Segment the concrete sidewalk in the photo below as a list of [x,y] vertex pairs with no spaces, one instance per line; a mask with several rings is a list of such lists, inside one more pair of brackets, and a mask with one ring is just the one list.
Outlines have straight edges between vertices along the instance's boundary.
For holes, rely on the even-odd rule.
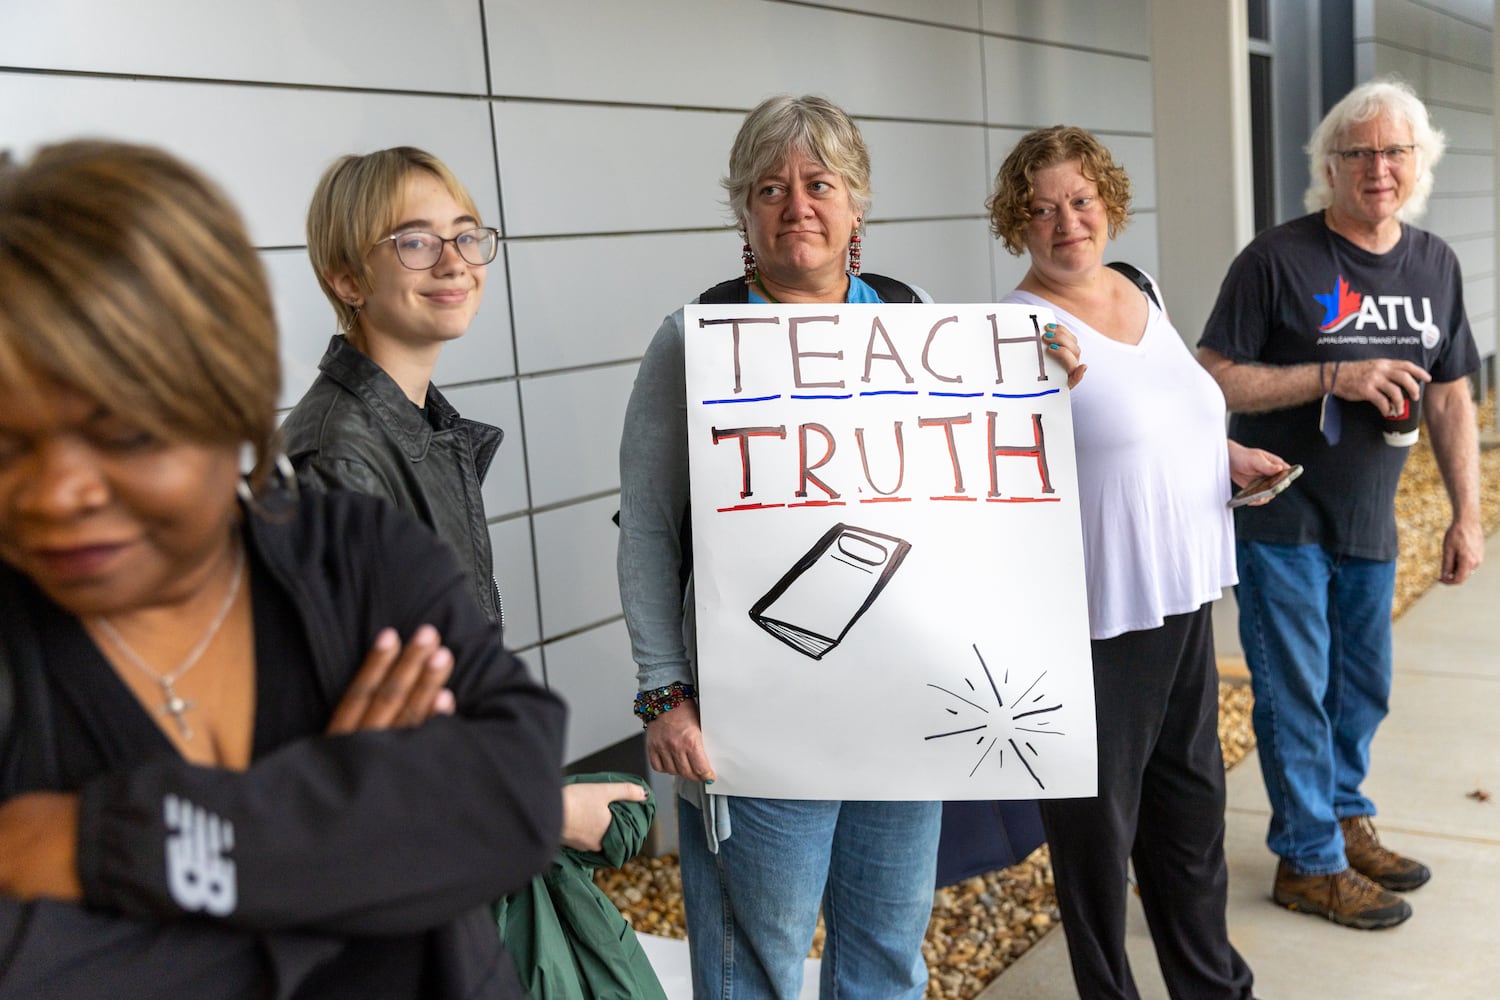
[[[1429,864],[1435,873],[1430,884],[1408,895],[1415,916],[1395,929],[1360,932],[1278,907],[1269,900],[1276,861],[1263,845],[1269,811],[1257,760],[1253,755],[1229,772],[1226,852],[1230,870],[1229,923],[1231,938],[1255,971],[1257,995],[1268,1000],[1314,997],[1408,1000],[1415,997],[1488,998],[1500,994],[1500,741],[1500,535],[1488,542],[1485,565],[1462,587],[1434,587],[1395,623],[1395,672],[1391,713],[1377,734],[1367,792],[1380,808],[1378,824],[1384,842]],[[1063,1000],[1075,997],[1063,933],[1054,930],[981,993],[980,1000]],[[1132,907],[1128,952],[1143,1000],[1167,1000],[1139,905]],[[1233,600],[1227,598],[1215,631],[1228,674],[1240,660],[1233,624]],[[1484,803],[1468,796],[1478,788],[1497,796]]]

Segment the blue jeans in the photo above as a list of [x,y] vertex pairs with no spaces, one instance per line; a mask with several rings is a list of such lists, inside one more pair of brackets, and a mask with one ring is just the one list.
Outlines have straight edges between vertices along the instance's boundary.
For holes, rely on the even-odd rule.
[[1255,698],[1252,720],[1258,743],[1260,764],[1273,813],[1266,844],[1301,875],[1329,875],[1347,868],[1339,819],[1375,813],[1374,805],[1360,790],[1369,766],[1369,749],[1378,725],[1387,714],[1392,673],[1391,620],[1395,575],[1395,561],[1373,561],[1336,555],[1318,545],[1237,544],[1239,629]]
[[920,949],[931,914],[941,816],[940,802],[813,801],[735,797],[730,804],[732,832],[712,854],[705,843],[699,810],[678,797],[681,868],[695,1000],[796,1000],[800,993],[804,966],[822,904],[826,933],[821,966],[821,1000],[921,1000],[929,978]]

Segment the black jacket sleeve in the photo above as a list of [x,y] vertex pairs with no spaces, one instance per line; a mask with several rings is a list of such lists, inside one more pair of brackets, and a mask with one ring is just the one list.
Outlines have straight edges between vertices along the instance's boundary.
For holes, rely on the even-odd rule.
[[241,772],[193,766],[177,758],[160,758],[101,776],[82,789],[78,870],[88,903],[142,917],[197,913],[253,929],[297,928],[348,934],[399,934],[432,927],[524,884],[547,865],[560,837],[563,707],[534,681],[478,608],[448,550],[417,522],[365,496],[304,496],[296,525],[255,524],[250,534],[301,610],[330,705],[336,703],[380,627],[393,625],[406,637],[424,622],[435,625],[457,660],[451,682],[458,713],[414,728],[326,737],[317,732],[280,748]]

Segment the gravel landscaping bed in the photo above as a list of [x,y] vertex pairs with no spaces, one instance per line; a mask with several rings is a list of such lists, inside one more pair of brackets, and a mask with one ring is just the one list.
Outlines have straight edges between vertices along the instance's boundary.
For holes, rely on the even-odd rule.
[[[1048,850],[1043,846],[1018,865],[937,890],[924,950],[930,973],[927,998],[961,1000],[971,998],[1059,922]],[[1396,503],[1401,552],[1398,562],[1394,613],[1397,617],[1438,579],[1443,536],[1451,514],[1447,496],[1424,432],[1408,461]],[[640,858],[622,869],[596,872],[595,880],[639,931],[678,939],[685,936],[676,856]],[[1250,722],[1251,695],[1247,683],[1221,683],[1219,729],[1226,767],[1232,767],[1255,747]],[[1487,448],[1481,453],[1483,519],[1486,535],[1500,527],[1500,448]],[[1493,401],[1481,409],[1479,427],[1494,427]],[[821,926],[811,949],[815,957],[822,949]]]

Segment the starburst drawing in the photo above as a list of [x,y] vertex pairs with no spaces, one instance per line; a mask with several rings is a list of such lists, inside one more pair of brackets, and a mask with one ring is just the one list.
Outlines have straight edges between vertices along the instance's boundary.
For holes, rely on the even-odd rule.
[[928,741],[974,735],[976,747],[983,747],[970,773],[971,778],[993,754],[994,767],[1004,769],[1007,746],[1013,760],[1018,760],[1041,790],[1046,787],[1033,764],[1041,758],[1034,744],[1038,736],[1063,736],[1065,732],[1054,725],[1063,704],[1039,686],[1048,673],[1042,669],[1018,695],[1011,696],[1012,683],[1009,668],[1005,669],[998,681],[977,646],[972,645],[984,682],[981,686],[967,676],[963,678],[965,688],[954,690],[932,683],[926,685],[968,707],[945,706],[944,711],[955,718],[977,714],[976,724],[925,736]]

